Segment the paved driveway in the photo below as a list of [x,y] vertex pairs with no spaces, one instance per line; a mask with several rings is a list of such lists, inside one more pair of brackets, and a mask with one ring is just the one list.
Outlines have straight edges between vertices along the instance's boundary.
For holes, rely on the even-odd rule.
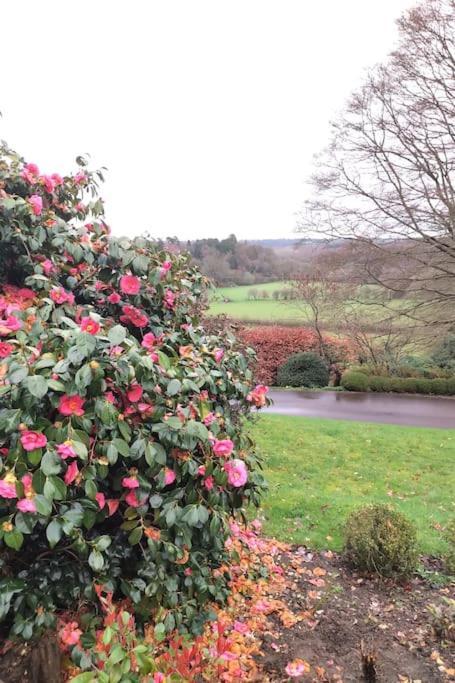
[[270,395],[275,404],[265,410],[272,413],[372,422],[428,427],[445,428],[455,428],[455,398],[433,397],[379,393],[336,392],[308,392],[271,390]]

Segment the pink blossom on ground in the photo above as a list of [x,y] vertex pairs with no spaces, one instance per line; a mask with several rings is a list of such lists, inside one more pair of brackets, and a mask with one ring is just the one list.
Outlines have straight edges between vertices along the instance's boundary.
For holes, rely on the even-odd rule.
[[0,482],[0,498],[5,498],[9,499],[16,498],[17,496],[15,484],[7,482],[3,478]]
[[223,469],[227,472],[229,484],[235,487],[240,487],[244,486],[248,479],[248,472],[247,468],[245,464],[242,460],[238,459],[228,461],[225,465]]
[[30,499],[25,498],[18,501],[16,506],[18,510],[19,510],[24,513],[36,513],[37,510],[35,502],[31,499]]
[[141,288],[141,284],[140,280],[136,276],[130,275],[125,275],[120,278],[120,291],[125,294],[131,295],[135,295],[139,293]]
[[165,470],[164,478],[164,482],[166,486],[171,484],[175,481],[176,477],[176,476],[175,472],[171,469],[166,467]]
[[43,203],[42,198],[38,195],[34,194],[34,195],[29,196],[28,201],[31,206],[33,214],[37,216],[41,215],[43,207]]
[[126,488],[131,489],[139,488],[139,483],[136,477],[124,477],[122,480],[122,486]]
[[310,672],[310,667],[308,663],[301,659],[295,659],[288,663],[285,669],[287,675],[292,678],[296,678],[300,677],[306,673]]
[[244,634],[246,634],[250,632],[250,630],[249,626],[245,623],[238,620],[235,620],[233,626],[234,630],[239,633]]
[[65,474],[64,481],[66,485],[68,485],[74,482],[77,477],[79,473],[77,463],[74,459],[69,466]]
[[224,350],[220,348],[216,348],[218,349],[215,349],[214,354],[215,361],[218,363],[221,361],[224,356]]
[[229,457],[233,451],[234,445],[231,439],[227,439],[221,440],[215,439],[212,448],[215,455],[221,457]]
[[41,433],[28,430],[24,430],[21,435],[20,440],[23,447],[26,451],[32,451],[36,449],[44,447],[47,443],[47,439],[45,435]]

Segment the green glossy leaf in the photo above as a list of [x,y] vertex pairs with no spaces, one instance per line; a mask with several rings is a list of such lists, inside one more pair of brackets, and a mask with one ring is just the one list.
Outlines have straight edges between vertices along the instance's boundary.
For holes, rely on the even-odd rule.
[[54,519],[49,524],[46,529],[46,536],[48,540],[50,547],[54,548],[61,538],[63,532],[61,523],[58,520]]
[[39,375],[33,375],[26,378],[25,382],[27,389],[31,394],[37,398],[41,398],[47,394],[48,388],[48,384],[45,378]]

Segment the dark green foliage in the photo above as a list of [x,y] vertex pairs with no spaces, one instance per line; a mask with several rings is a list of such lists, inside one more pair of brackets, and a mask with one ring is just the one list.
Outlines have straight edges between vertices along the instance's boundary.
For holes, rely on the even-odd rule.
[[311,352],[302,352],[292,356],[278,369],[277,376],[277,382],[279,386],[306,387],[320,387],[327,386],[329,381],[329,372],[327,364],[318,354]]
[[401,513],[385,505],[370,505],[358,509],[349,516],[344,529],[345,541],[344,550],[348,561],[358,569],[379,574],[383,576],[408,576],[415,568],[417,559],[416,542],[416,532],[413,524]]
[[432,356],[432,359],[435,364],[443,368],[447,368],[451,370],[455,370],[455,334],[452,333],[447,335],[436,348]]
[[440,395],[455,395],[455,378],[443,379],[444,378],[427,379],[411,377],[406,378],[372,375],[367,375],[362,372],[351,370],[344,373],[341,380],[341,386],[349,391],[360,391],[387,392],[417,394]]
[[343,374],[341,381],[341,386],[349,391],[367,391],[369,387],[369,378],[361,372],[352,371],[348,371]]

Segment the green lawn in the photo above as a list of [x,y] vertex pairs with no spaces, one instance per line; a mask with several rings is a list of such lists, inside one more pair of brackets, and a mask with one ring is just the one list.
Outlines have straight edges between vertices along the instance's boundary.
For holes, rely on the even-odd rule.
[[417,525],[420,550],[425,553],[439,553],[445,549],[438,528],[455,515],[455,430],[442,430],[271,415],[261,416],[252,429],[259,451],[265,456],[265,474],[270,488],[264,500],[265,532],[285,541],[303,543],[316,548],[341,549],[341,527],[349,511],[358,506],[373,502],[389,503],[405,513]]

